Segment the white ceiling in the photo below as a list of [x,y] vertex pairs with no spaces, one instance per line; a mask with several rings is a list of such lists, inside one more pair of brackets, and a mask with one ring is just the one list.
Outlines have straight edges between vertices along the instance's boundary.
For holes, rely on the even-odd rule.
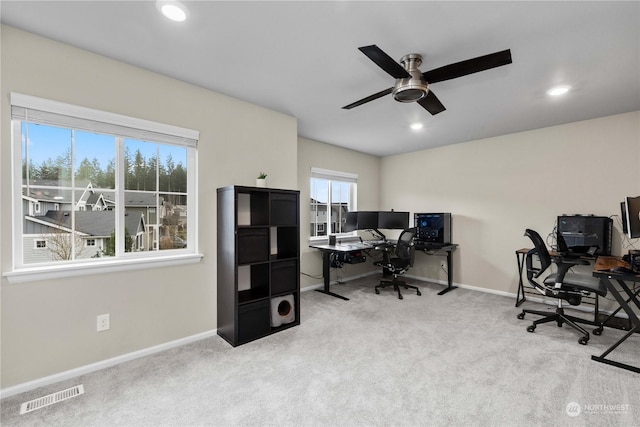
[[[380,156],[390,155],[626,112],[640,110],[640,1],[515,2],[358,1],[310,2],[182,1],[189,8],[189,19],[181,23],[171,22],[158,13],[154,1],[0,1],[0,15],[3,23],[297,117],[300,136]],[[401,104],[389,95],[348,111],[340,107],[392,86],[395,81],[356,48],[374,43],[396,60],[408,53],[423,54],[422,71],[505,49],[511,49],[513,64],[437,84],[430,87],[448,110],[433,117],[417,104]],[[544,93],[555,84],[567,84],[573,88],[565,97],[553,99]],[[408,126],[419,120],[425,127],[413,132]]]

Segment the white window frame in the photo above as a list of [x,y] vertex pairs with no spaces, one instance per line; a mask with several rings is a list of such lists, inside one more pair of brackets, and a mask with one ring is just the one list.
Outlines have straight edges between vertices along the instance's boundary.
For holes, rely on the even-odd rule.
[[[47,248],[46,241],[45,239],[37,239],[35,240],[34,241],[34,249],[39,249],[37,250],[45,249]],[[40,245],[41,244],[43,245]]]
[[324,179],[329,181],[328,186],[327,217],[324,227],[327,233],[325,236],[309,236],[309,242],[326,241],[329,235],[334,235],[344,237],[353,237],[357,236],[357,232],[355,231],[343,233],[331,233],[331,182],[333,181],[346,182],[351,184],[349,199],[350,212],[357,210],[357,187],[358,175],[354,173],[311,167],[309,184],[313,178]]
[[[12,243],[13,251],[13,269],[2,273],[11,282],[22,282],[110,272],[199,262],[203,255],[198,253],[197,230],[198,226],[197,187],[197,143],[199,139],[198,131],[74,105],[17,93],[11,93],[12,119],[12,184],[13,218]],[[21,125],[22,121],[87,130],[99,133],[114,134],[114,129],[126,131],[121,137],[146,140],[161,143],[187,147],[187,225],[187,248],[157,251],[125,253],[123,243],[116,250],[116,256],[41,264],[23,264],[22,167]],[[116,229],[121,229],[124,219],[124,191],[117,191],[119,201],[116,205]],[[119,165],[124,155],[116,150],[116,189],[123,189],[124,173]]]

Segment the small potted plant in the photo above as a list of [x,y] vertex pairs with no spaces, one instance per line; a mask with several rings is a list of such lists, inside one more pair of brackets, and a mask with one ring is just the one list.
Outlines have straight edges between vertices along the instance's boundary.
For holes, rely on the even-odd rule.
[[266,180],[267,174],[263,172],[260,172],[260,173],[256,179],[256,186],[259,187],[266,187]]

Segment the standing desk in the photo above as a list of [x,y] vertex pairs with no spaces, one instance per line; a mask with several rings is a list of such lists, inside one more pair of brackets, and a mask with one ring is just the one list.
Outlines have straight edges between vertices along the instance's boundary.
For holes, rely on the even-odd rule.
[[[635,372],[640,373],[640,367],[623,363],[607,358],[608,355],[637,331],[640,331],[640,320],[633,307],[640,312],[640,302],[635,292],[625,282],[640,283],[640,274],[628,273],[616,273],[608,271],[611,267],[620,266],[629,268],[629,264],[623,261],[621,258],[608,256],[599,256],[594,266],[593,276],[600,278],[606,286],[608,290],[614,297],[628,316],[631,326],[627,333],[620,339],[599,356],[592,355],[592,360],[608,364]],[[614,282],[626,293],[627,299],[622,296]],[[638,356],[640,359],[640,352]]]
[[415,243],[415,249],[423,252],[428,255],[439,255],[445,252],[447,259],[447,276],[448,286],[437,294],[442,295],[452,290],[457,288],[457,286],[453,286],[453,267],[452,252],[455,251],[458,245],[452,243],[444,245],[439,245],[427,242],[421,242],[419,241]]
[[[342,253],[359,251],[376,248],[385,245],[378,242],[372,244],[365,242],[343,243],[334,245],[326,244],[312,244],[308,246],[320,250],[322,254],[323,264],[323,275],[324,287],[321,289],[316,289],[316,291],[345,300],[350,300],[348,298],[330,291],[330,276],[331,256],[336,253],[343,252]],[[415,249],[423,252],[428,255],[436,255],[445,253],[447,257],[447,272],[448,286],[437,294],[442,295],[458,287],[453,285],[453,269],[452,252],[456,250],[459,244],[438,245],[434,245],[427,242],[416,242]],[[388,245],[393,244],[388,241]]]

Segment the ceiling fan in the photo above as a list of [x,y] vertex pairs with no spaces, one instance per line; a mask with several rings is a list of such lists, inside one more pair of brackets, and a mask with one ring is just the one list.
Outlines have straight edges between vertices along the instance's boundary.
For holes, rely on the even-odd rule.
[[396,101],[408,103],[416,102],[433,115],[438,114],[446,109],[430,88],[430,84],[452,79],[512,63],[511,53],[509,49],[478,57],[451,64],[422,73],[418,68],[422,62],[422,55],[414,53],[403,56],[400,61],[402,65],[398,63],[376,45],[371,45],[358,48],[362,52],[387,73],[397,80],[394,86],[342,107],[344,109],[350,109],[382,97],[391,94]]

